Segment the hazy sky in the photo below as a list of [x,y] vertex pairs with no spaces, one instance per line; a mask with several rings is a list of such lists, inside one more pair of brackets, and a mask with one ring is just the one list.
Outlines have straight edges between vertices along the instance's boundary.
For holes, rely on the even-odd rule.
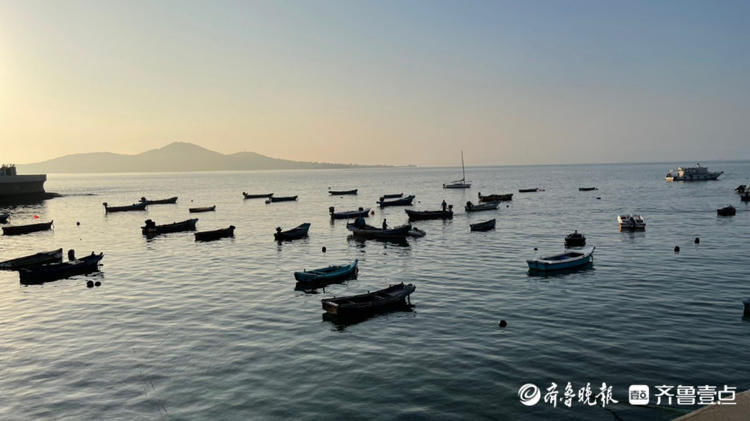
[[0,161],[31,162],[76,152],[104,151],[138,153],[179,139],[225,153],[251,151],[287,159],[364,163],[456,165],[462,148],[468,164],[503,164],[732,159],[750,156],[750,1],[484,1],[235,1],[56,1],[0,0]]

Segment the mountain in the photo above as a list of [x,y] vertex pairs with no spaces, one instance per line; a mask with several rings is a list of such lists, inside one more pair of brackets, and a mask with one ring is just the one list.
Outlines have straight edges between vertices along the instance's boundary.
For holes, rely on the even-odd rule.
[[104,152],[73,154],[37,163],[18,165],[19,173],[71,173],[136,172],[167,172],[233,170],[301,169],[351,168],[356,165],[295,161],[272,158],[252,152],[244,152],[229,154],[223,154],[209,150],[194,144],[182,142],[175,142],[160,148],[133,155],[109,153]]

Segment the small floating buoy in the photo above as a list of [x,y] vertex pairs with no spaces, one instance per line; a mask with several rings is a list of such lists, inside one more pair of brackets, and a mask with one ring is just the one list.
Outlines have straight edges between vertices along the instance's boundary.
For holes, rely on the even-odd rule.
[[538,248],[536,247],[535,246],[534,251],[538,251]]
[[509,205],[506,205],[506,208],[509,208]]
[[677,253],[681,252],[680,251],[680,247],[679,246],[675,246],[674,248],[674,252]]
[[601,200],[601,197],[596,197],[597,200]]
[[99,281],[97,281],[93,284],[97,287],[101,286],[101,282]]
[[78,226],[80,226],[80,221],[77,221],[76,224]]
[[88,288],[92,288],[94,285],[93,281],[89,280],[90,281],[87,281],[86,285]]
[[698,237],[696,237],[694,241],[695,244],[699,244],[700,242],[700,238]]
[[507,322],[504,320],[500,320],[500,322],[498,324],[499,327],[504,328],[507,326]]
[[746,317],[750,317],[750,298],[743,300],[744,308],[744,316]]
[[326,253],[327,250],[325,246],[322,247],[322,252],[325,253]]

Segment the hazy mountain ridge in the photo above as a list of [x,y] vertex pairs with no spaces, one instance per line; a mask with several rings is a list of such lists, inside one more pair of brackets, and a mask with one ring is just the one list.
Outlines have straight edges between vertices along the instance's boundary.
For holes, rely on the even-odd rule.
[[151,150],[138,154],[132,155],[103,152],[73,154],[37,163],[18,165],[19,173],[27,174],[34,173],[89,173],[112,172],[170,172],[193,171],[248,170],[291,169],[321,169],[358,167],[358,165],[296,161],[273,158],[252,152],[242,152],[230,154],[215,152],[194,144],[182,142],[175,142],[161,148]]

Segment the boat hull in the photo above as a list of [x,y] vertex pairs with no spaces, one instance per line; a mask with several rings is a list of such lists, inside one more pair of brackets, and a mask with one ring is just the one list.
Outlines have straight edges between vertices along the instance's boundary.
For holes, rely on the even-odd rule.
[[514,194],[493,194],[484,196],[479,193],[478,196],[479,202],[482,203],[494,202],[511,201]]
[[55,263],[62,263],[63,249],[61,248],[56,250],[46,252],[42,252],[5,261],[0,263],[0,270],[17,270],[22,268],[26,268],[44,264]]
[[405,209],[410,221],[417,220],[445,219],[453,219],[453,214],[452,210],[440,211],[416,211]]
[[322,308],[329,314],[339,317],[365,317],[369,315],[380,313],[396,308],[407,306],[409,303],[408,298],[416,289],[413,284],[403,284],[393,285],[385,289],[366,294],[321,300]]
[[227,228],[209,231],[198,232],[194,233],[196,241],[211,241],[218,240],[224,238],[233,237],[235,228],[233,225]]
[[353,224],[347,224],[347,228],[351,231],[353,235],[362,238],[385,239],[405,239],[409,234],[412,229],[412,225],[404,225],[385,230],[369,226],[362,228],[357,227]]
[[335,266],[308,271],[296,272],[295,271],[294,276],[300,287],[317,287],[326,285],[332,283],[349,279],[356,277],[358,270],[358,260],[356,260],[352,263],[347,265]]
[[379,200],[378,204],[381,208],[385,207],[396,206],[411,206],[415,196],[411,195],[400,199],[392,200]]
[[[548,257],[543,257],[539,259],[527,260],[527,264],[530,271],[544,272],[560,271],[581,268],[593,264],[593,260],[594,247],[592,249],[578,253],[565,253],[561,255],[557,255]],[[565,258],[566,255],[571,255],[573,257]]]
[[213,206],[207,207],[189,208],[189,213],[197,213],[210,212],[215,211],[216,207],[215,205]]
[[308,236],[308,232],[311,224],[309,223],[304,223],[292,229],[285,231],[277,231],[274,235],[275,240],[280,241],[284,241],[300,239]]
[[148,236],[154,236],[162,234],[190,231],[194,231],[196,228],[197,218],[193,218],[185,221],[177,222],[170,224],[148,226],[148,220],[147,225],[142,228],[142,234]]
[[98,271],[98,265],[103,257],[103,252],[98,255],[93,255],[82,258],[73,262],[56,263],[43,265],[19,270],[20,282],[23,284],[38,284],[66,278],[77,275]]
[[489,231],[495,229],[496,225],[496,219],[492,219],[487,221],[479,223],[474,224],[470,224],[470,230],[473,231]]
[[27,234],[35,232],[44,231],[50,230],[53,223],[53,221],[46,223],[41,223],[33,224],[2,227],[3,234],[7,236],[14,235],[20,235]]
[[352,189],[354,190],[337,191],[333,190],[329,190],[329,192],[328,193],[333,196],[336,195],[357,195],[357,193],[358,189]]
[[269,198],[273,196],[273,193],[263,194],[248,194],[245,192],[243,192],[243,197],[246,199],[252,199],[265,198]]

